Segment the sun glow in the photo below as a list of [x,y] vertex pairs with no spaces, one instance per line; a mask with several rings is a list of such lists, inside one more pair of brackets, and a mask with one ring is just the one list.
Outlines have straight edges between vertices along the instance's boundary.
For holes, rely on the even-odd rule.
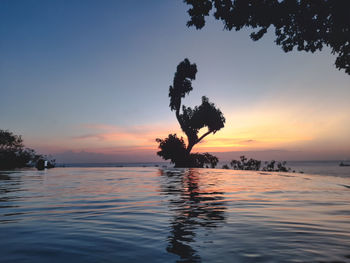
[[[221,152],[244,151],[285,150],[311,150],[315,152],[321,150],[327,152],[341,151],[346,154],[350,148],[350,143],[347,137],[350,130],[349,125],[350,121],[349,116],[344,113],[335,115],[332,111],[320,110],[311,113],[306,106],[302,108],[290,106],[282,109],[280,105],[262,105],[246,110],[242,110],[238,113],[234,110],[227,110],[223,109],[226,119],[225,127],[214,134],[209,135],[193,148],[192,152]],[[171,133],[175,133],[187,142],[187,139],[175,119],[173,122],[134,126],[124,126],[97,124],[85,124],[76,126],[76,136],[58,138],[54,141],[46,140],[45,144],[41,144],[43,140],[29,140],[30,144],[46,153],[63,152],[69,150],[77,152],[82,151],[104,154],[127,154],[131,156],[136,153],[146,156],[155,156],[158,148],[155,138],[164,138]],[[199,136],[207,131],[204,127],[200,132]],[[300,112],[305,113],[300,116]]]

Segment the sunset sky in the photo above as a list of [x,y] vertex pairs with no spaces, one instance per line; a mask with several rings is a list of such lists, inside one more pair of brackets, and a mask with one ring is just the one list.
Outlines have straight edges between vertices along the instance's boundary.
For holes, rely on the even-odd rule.
[[249,29],[238,32],[224,31],[221,22],[209,19],[206,27],[201,30],[186,27],[188,6],[180,0],[136,1],[34,1],[1,0],[0,8],[0,129],[6,129],[23,136],[25,144],[41,153],[54,155],[60,162],[134,162],[161,161],[156,155],[157,145],[155,138],[181,132],[174,113],[169,108],[168,90],[179,62],[186,58],[197,65],[198,73],[193,84],[194,89],[183,101],[188,107],[200,104],[202,95],[206,96],[219,107],[226,117],[225,128],[195,147],[194,151],[218,153],[221,158],[229,160],[241,153],[262,159],[299,160],[341,160],[350,158],[350,76],[334,67],[335,57],[328,48],[314,54],[302,52],[285,53],[273,43],[274,34],[269,34],[256,43],[249,38]]

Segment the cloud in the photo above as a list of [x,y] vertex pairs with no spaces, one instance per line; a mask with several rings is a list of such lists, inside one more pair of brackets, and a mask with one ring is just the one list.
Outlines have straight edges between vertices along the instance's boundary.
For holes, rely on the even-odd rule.
[[239,141],[242,143],[253,143],[258,141],[251,139],[247,139],[249,140],[245,140]]
[[[327,125],[323,125],[322,117],[314,118],[318,121],[310,121],[310,118],[302,119],[293,119],[291,114],[280,116],[279,112],[266,110],[257,112],[251,115],[239,115],[234,118],[227,118],[227,126],[214,135],[209,135],[199,144],[194,147],[193,152],[205,152],[216,153],[222,160],[237,158],[241,155],[245,155],[249,157],[266,160],[272,159],[285,160],[334,159],[338,157],[342,159],[349,156],[349,140],[345,141],[349,128],[347,124],[342,126],[342,130],[338,129],[337,137],[332,127],[339,127],[339,122],[348,123],[341,119],[328,120]],[[176,133],[186,139],[177,122],[169,123],[154,123],[146,125],[133,125],[125,126],[98,124],[83,124],[75,127],[75,136],[55,138],[55,140],[39,140],[29,146],[45,154],[52,153],[53,155],[58,154],[65,160],[69,160],[69,156],[77,160],[93,160],[95,155],[96,160],[117,161],[147,161],[160,160],[156,155],[159,145],[155,142],[155,138],[164,138],[170,133]],[[79,158],[80,155],[90,157]],[[322,156],[319,152],[323,152]]]
[[250,143],[257,142],[257,140],[253,139],[247,139],[237,138],[231,137],[233,138],[225,137],[216,137],[217,135],[220,136],[219,134],[216,135],[203,141],[208,142],[206,141],[210,142],[227,143],[235,143],[233,144],[242,143]]
[[159,124],[145,125],[126,126],[124,127],[112,125],[94,124],[82,124],[81,127],[85,133],[71,137],[73,139],[73,143],[84,143],[91,146],[94,145],[104,146],[108,144],[109,145],[116,147],[128,146],[144,148],[145,147],[147,148],[152,147],[156,150],[157,146],[155,139],[159,137],[164,137],[175,130],[180,129],[173,127],[174,125]]
[[54,154],[53,157],[56,158],[58,163],[107,163],[130,162],[158,162],[163,161],[151,151],[136,151],[138,152],[130,151],[126,151],[111,153],[105,153],[89,151],[65,151],[63,152]]
[[104,140],[104,138],[103,134],[84,134],[86,135],[74,136],[73,139],[83,140],[88,139],[93,139]]

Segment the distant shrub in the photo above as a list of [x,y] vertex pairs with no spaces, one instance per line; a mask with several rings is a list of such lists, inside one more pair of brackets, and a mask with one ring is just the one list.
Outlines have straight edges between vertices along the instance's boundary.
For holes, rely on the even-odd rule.
[[262,170],[265,171],[286,172],[292,171],[291,170],[291,168],[287,167],[286,166],[286,161],[281,162],[277,162],[274,160],[273,160],[269,162],[265,162],[265,168],[264,166]]
[[229,169],[229,166],[226,164],[222,166],[222,169]]
[[[235,170],[248,170],[259,171],[261,166],[261,161],[259,160],[253,159],[251,158],[249,159],[244,156],[240,156],[240,160],[232,160],[230,163],[231,167]],[[291,170],[292,169],[286,166],[286,161],[281,162],[277,162],[274,160],[266,162],[265,161],[265,166],[260,170],[264,171],[285,172],[290,172]],[[224,168],[222,169],[226,169],[228,168]]]
[[259,170],[261,165],[261,161],[253,159],[252,158],[248,160],[245,156],[240,156],[240,160],[232,160],[230,164],[233,169],[238,170],[255,170],[255,171]]

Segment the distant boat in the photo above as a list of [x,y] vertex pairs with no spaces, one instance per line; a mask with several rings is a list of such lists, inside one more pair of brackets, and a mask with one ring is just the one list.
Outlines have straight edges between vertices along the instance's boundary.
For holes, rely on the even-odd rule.
[[340,162],[339,166],[350,166],[350,164],[344,163],[345,162]]

